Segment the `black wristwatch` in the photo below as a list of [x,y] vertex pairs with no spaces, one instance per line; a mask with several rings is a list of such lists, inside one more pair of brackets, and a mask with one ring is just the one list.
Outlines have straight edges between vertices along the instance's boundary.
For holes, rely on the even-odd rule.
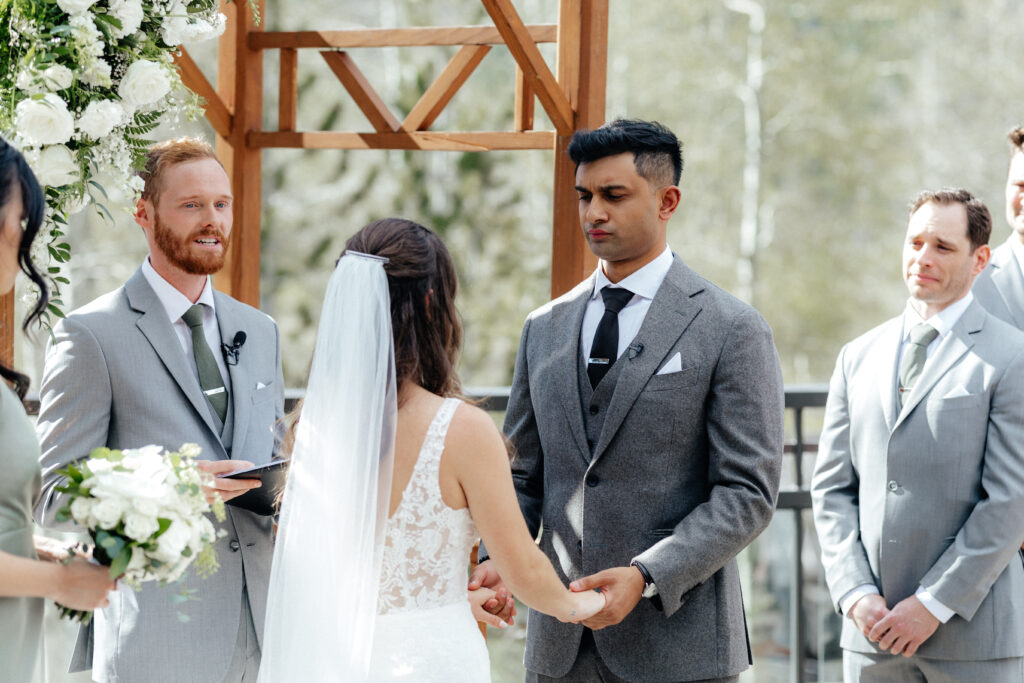
[[645,584],[644,590],[641,597],[650,599],[658,595],[658,589],[651,575],[645,566],[635,559],[630,564],[630,566],[637,568],[643,577]]

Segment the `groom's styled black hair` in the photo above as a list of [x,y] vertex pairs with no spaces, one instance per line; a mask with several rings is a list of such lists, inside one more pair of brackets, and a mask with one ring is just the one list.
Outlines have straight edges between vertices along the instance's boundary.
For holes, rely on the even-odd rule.
[[568,148],[568,154],[577,166],[603,158],[629,152],[634,153],[634,163],[638,174],[656,186],[678,185],[683,168],[682,146],[676,135],[666,127],[658,122],[619,118],[594,130],[583,130],[575,132]]

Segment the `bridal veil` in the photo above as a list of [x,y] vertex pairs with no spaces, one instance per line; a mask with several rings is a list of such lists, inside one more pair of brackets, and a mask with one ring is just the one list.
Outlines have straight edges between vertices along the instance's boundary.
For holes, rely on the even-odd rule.
[[328,283],[305,400],[297,429],[288,480],[283,499],[271,573],[259,683],[287,683],[293,681],[365,681],[372,648],[383,543],[389,506],[397,403],[389,296],[383,259],[348,251],[340,260]]

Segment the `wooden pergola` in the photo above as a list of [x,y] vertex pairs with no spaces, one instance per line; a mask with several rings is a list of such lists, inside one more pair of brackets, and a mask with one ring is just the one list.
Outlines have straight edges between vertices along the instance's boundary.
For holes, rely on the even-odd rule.
[[[339,149],[393,149],[435,151],[471,151],[549,149],[554,153],[551,292],[554,297],[568,290],[594,268],[595,262],[579,229],[574,191],[574,168],[565,151],[574,130],[597,127],[604,122],[607,54],[608,0],[560,0],[558,24],[524,25],[511,0],[481,0],[494,26],[423,27],[363,30],[272,32],[255,25],[245,0],[223,3],[222,10],[228,17],[228,30],[220,37],[217,86],[211,85],[184,48],[177,62],[185,84],[207,101],[206,116],[215,130],[217,153],[231,177],[236,206],[231,247],[224,270],[216,277],[217,288],[253,306],[259,305],[261,190],[261,155],[264,148]],[[516,62],[515,78],[509,81],[508,96],[514,98],[514,129],[506,131],[438,131],[431,128],[443,110],[493,46],[506,46]],[[459,49],[405,118],[399,121],[358,67],[349,51],[358,48],[409,47],[457,45]],[[318,51],[373,128],[365,132],[297,131],[297,71],[299,51]],[[276,130],[263,130],[263,68],[265,51],[280,51],[279,103]],[[13,295],[0,298],[0,360],[11,366],[15,330]],[[539,43],[557,43],[557,77],[538,50]],[[540,102],[555,130],[534,131],[535,102]]]

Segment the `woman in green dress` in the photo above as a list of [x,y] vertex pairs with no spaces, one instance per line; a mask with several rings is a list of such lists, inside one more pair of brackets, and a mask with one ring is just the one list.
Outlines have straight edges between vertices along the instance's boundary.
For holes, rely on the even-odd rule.
[[[0,457],[0,667],[4,681],[26,683],[31,680],[39,657],[44,597],[72,608],[90,610],[107,604],[107,593],[115,587],[107,568],[97,566],[80,557],[66,563],[55,561],[60,555],[36,547],[31,516],[32,504],[40,489],[39,448],[32,423],[25,413],[21,400],[28,388],[29,378],[0,363]],[[23,330],[39,317],[47,302],[47,285],[30,258],[31,245],[42,223],[44,204],[42,191],[21,154],[0,138],[0,294],[11,293],[19,267],[41,291],[40,299],[24,321]]]

